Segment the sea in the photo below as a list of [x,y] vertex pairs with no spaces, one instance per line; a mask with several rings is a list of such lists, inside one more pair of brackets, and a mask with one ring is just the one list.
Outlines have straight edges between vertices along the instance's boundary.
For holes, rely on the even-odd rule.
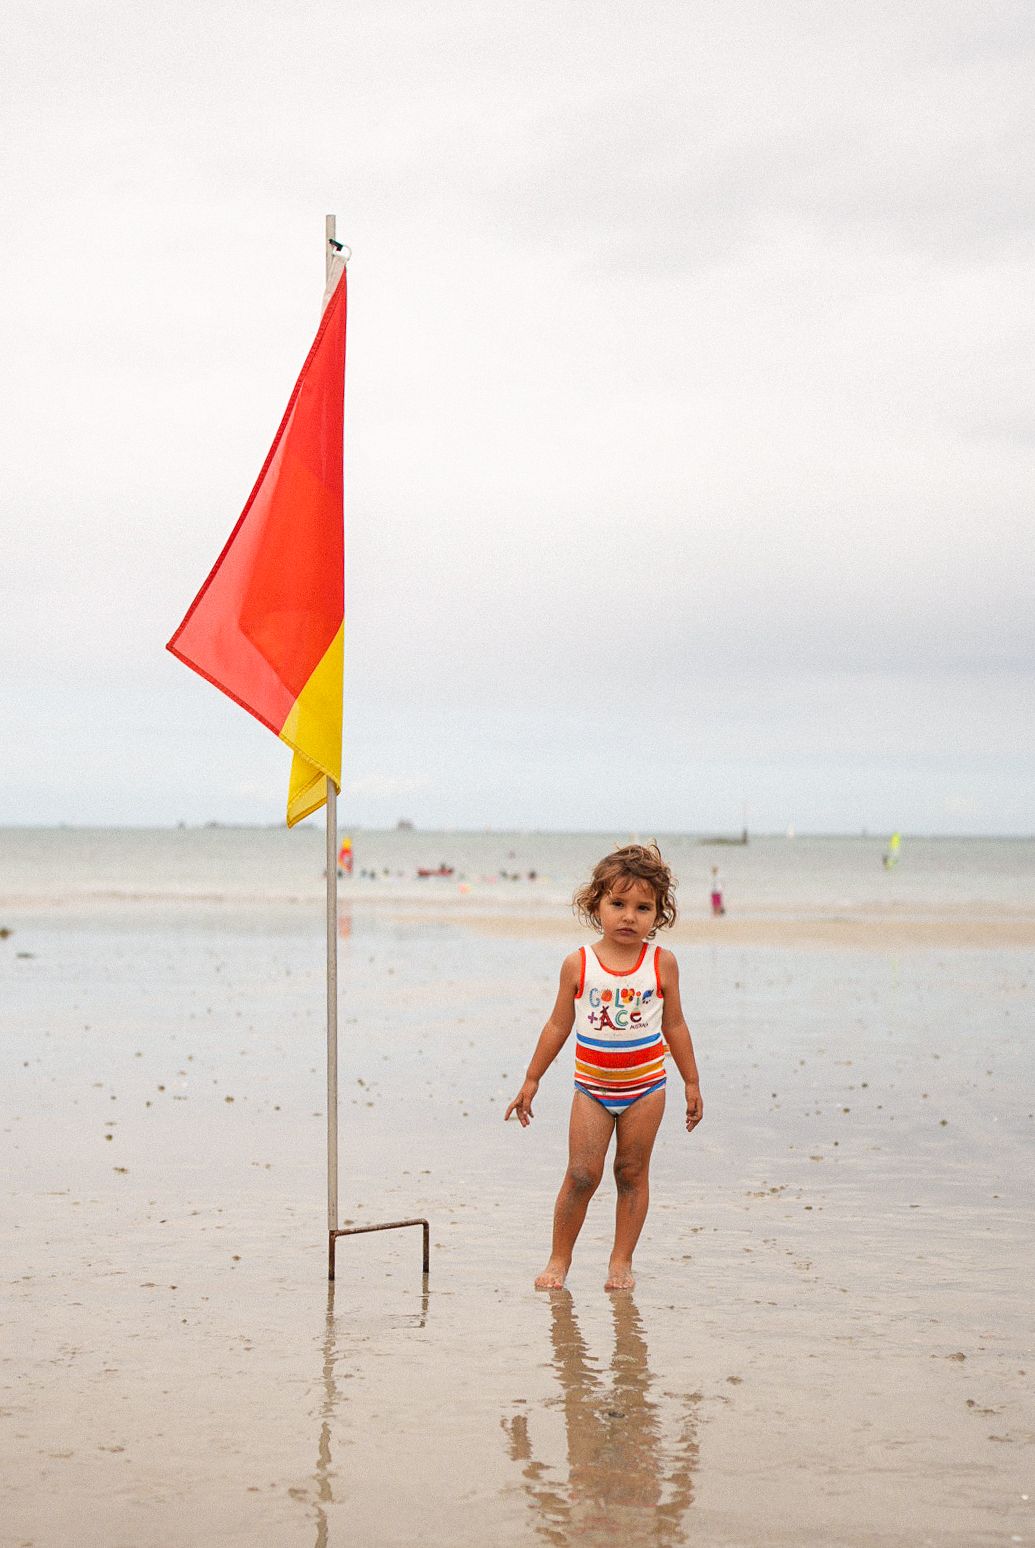
[[[567,911],[573,890],[602,856],[621,843],[657,841],[677,878],[682,913],[707,905],[712,866],[718,866],[728,906],[740,913],[775,916],[820,910],[881,911],[914,915],[967,913],[1027,914],[1035,907],[1035,838],[904,837],[897,864],[886,869],[887,836],[750,836],[747,843],[718,841],[714,835],[613,832],[397,830],[341,830],[353,843],[353,871],[339,882],[343,899],[392,901],[408,907],[461,908],[539,914]],[[172,828],[0,828],[0,913],[97,910],[114,919],[147,904],[191,904],[215,908],[322,905],[325,894],[325,833],[317,823],[296,828],[216,826]]]

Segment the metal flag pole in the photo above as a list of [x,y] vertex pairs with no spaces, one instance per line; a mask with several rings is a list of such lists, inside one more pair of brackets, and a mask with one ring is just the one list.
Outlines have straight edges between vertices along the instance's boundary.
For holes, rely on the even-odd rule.
[[[338,1146],[337,1031],[337,900],[336,791],[333,781],[328,778],[326,810],[326,849],[327,1015],[327,1198],[328,1232],[333,1234],[338,1224]],[[333,1254],[333,1235],[330,1236],[330,1249]]]
[[[337,1012],[337,853],[336,786],[328,776],[326,799],[326,855],[327,1047],[327,1198],[329,1249],[333,1277],[333,1233],[338,1225],[338,1165]],[[334,214],[325,217],[325,283],[329,285],[335,249],[336,221]]]
[[[416,1218],[360,1227],[338,1228],[338,1073],[337,1042],[338,1024],[337,949],[338,931],[336,786],[328,776],[326,783],[326,886],[327,1016],[327,1207],[328,1229],[328,1281],[335,1280],[336,1243],[339,1237],[419,1225],[422,1229],[422,1259],[424,1276],[429,1273],[430,1229],[428,1219]],[[329,213],[325,218],[325,284],[329,292],[335,257],[344,250],[336,238],[336,217]]]

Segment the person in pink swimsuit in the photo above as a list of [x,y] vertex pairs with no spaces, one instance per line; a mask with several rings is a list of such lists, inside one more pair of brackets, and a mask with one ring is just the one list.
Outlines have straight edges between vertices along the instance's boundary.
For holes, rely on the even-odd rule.
[[665,1053],[670,1052],[684,1082],[688,1133],[702,1120],[703,1106],[692,1040],[680,1006],[678,968],[674,954],[651,944],[655,932],[675,923],[674,879],[656,846],[628,845],[603,858],[573,900],[580,919],[600,933],[600,940],[569,953],[562,965],[557,1000],[539,1038],[520,1091],[505,1111],[527,1129],[533,1117],[532,1103],[543,1075],[576,1028],[575,1085],[569,1128],[569,1163],[555,1204],[551,1258],[535,1282],[537,1290],[563,1287],[575,1242],[602,1174],[612,1135],[617,1135],[614,1168],[617,1187],[615,1233],[605,1290],[633,1289],[632,1259],[646,1216],[649,1200],[649,1162],[665,1103]]
[[711,866],[711,890],[710,894],[711,908],[713,916],[722,916],[726,912],[723,893],[723,887],[717,864]]

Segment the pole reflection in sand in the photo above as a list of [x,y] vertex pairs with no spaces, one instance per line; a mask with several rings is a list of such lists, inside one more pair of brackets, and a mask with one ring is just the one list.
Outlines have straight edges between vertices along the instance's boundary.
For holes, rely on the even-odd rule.
[[[336,1347],[334,1316],[335,1282],[328,1283],[323,1352],[323,1399],[320,1411],[321,1424],[314,1478],[316,1507],[316,1529],[315,1548],[328,1548],[328,1507],[335,1503],[333,1488],[334,1475],[331,1447],[331,1428],[336,1416],[341,1393],[335,1377],[335,1365],[338,1354]],[[396,1319],[396,1325],[406,1325],[423,1330],[427,1321],[429,1304],[428,1275],[423,1275],[419,1311]]]
[[695,1397],[652,1397],[654,1377],[648,1366],[648,1349],[639,1312],[630,1292],[611,1296],[615,1343],[607,1372],[594,1365],[577,1322],[572,1297],[566,1290],[550,1293],[553,1364],[562,1392],[567,1448],[567,1479],[559,1477],[557,1468],[537,1459],[533,1430],[536,1415],[521,1411],[502,1418],[512,1460],[521,1464],[525,1489],[534,1511],[534,1528],[545,1541],[557,1545],[654,1545],[658,1548],[674,1548],[688,1541],[688,1512],[694,1498],[693,1477],[698,1455]]

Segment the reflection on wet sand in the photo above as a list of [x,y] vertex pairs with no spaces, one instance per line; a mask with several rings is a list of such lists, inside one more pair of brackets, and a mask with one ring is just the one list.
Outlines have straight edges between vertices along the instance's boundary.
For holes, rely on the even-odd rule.
[[631,1293],[611,1297],[615,1344],[607,1372],[594,1365],[577,1322],[570,1292],[551,1293],[553,1364],[562,1390],[567,1446],[567,1478],[561,1477],[559,1468],[537,1458],[534,1436],[535,1414],[522,1411],[505,1416],[502,1421],[513,1461],[521,1463],[526,1492],[534,1510],[534,1527],[543,1539],[556,1545],[585,1544],[663,1545],[673,1548],[688,1541],[688,1511],[693,1501],[693,1474],[697,1463],[696,1396],[655,1398],[643,1325]]
[[[314,1477],[316,1508],[316,1529],[315,1548],[328,1548],[328,1520],[327,1507],[334,1504],[331,1441],[331,1427],[335,1420],[341,1394],[335,1377],[335,1366],[339,1351],[336,1346],[334,1313],[335,1282],[328,1283],[322,1365],[323,1397],[320,1412],[321,1424]],[[422,1329],[426,1326],[429,1303],[428,1277],[425,1273],[422,1280],[419,1311],[395,1319],[396,1324]]]

